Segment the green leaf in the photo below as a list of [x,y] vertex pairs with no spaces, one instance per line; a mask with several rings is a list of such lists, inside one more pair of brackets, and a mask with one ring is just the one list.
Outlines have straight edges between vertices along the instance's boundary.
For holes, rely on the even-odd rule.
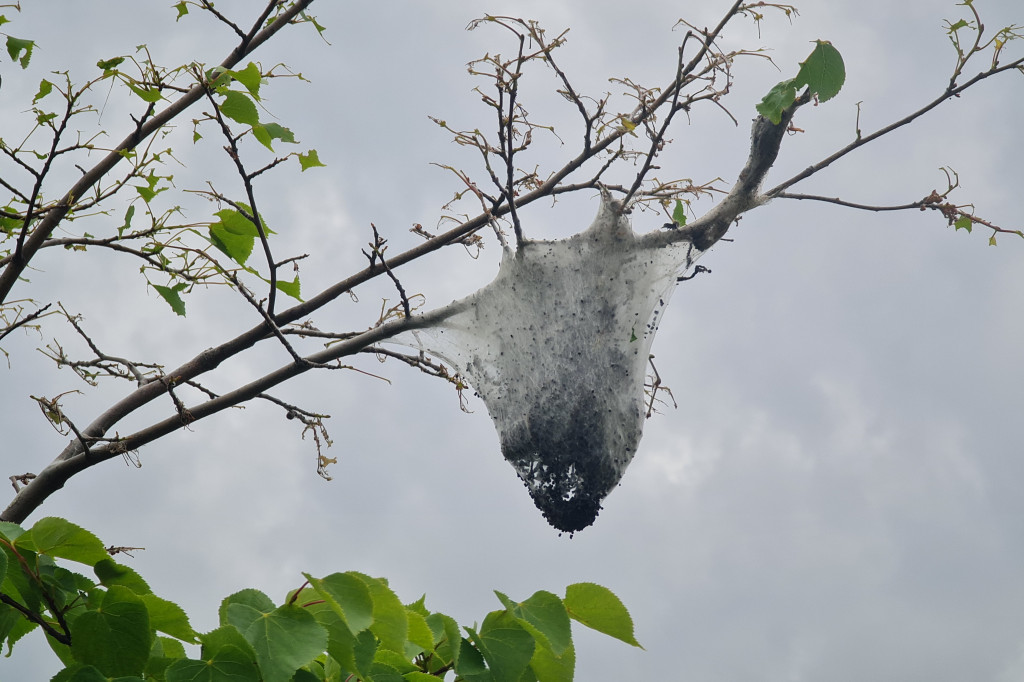
[[256,123],[252,125],[252,130],[254,135],[258,141],[273,152],[272,141],[275,139],[280,139],[284,142],[289,143],[295,143],[294,135],[291,130],[275,123],[263,124]]
[[500,592],[496,593],[511,615],[517,618],[535,638],[542,645],[553,650],[556,656],[563,654],[572,644],[570,620],[565,606],[560,598],[554,594],[546,591],[538,591],[525,601],[517,603],[513,602]]
[[157,636],[154,640],[153,647],[151,651],[151,660],[155,657],[170,659],[182,659],[187,658],[183,643],[176,638],[161,636]]
[[365,582],[369,590],[373,603],[373,623],[370,628],[371,632],[380,640],[380,646],[404,654],[408,631],[408,620],[405,607],[385,582],[360,573],[352,572]]
[[0,536],[12,542],[22,535],[26,532],[20,525],[11,522],[0,521]]
[[180,316],[185,317],[186,313],[184,301],[180,298],[180,292],[187,287],[186,283],[180,282],[171,287],[153,284],[152,286],[157,292],[171,307],[174,312]]
[[129,229],[131,225],[131,221],[135,213],[135,209],[134,205],[130,205],[126,211],[125,216],[125,221],[123,225],[118,228],[118,235],[119,237],[123,235],[125,231]]
[[39,90],[32,101],[33,105],[51,93],[54,85],[49,81],[44,78],[40,83]]
[[374,662],[370,667],[369,671],[369,675],[365,675],[367,679],[371,679],[375,682],[405,682],[401,673],[393,667],[383,663]]
[[569,616],[581,624],[637,647],[642,648],[635,638],[633,631],[633,623],[628,611],[616,595],[603,586],[591,583],[577,583],[567,587],[564,603]]
[[300,284],[298,276],[296,275],[293,281],[289,282],[280,280],[276,281],[276,286],[279,290],[301,302],[302,300],[300,293]]
[[[317,604],[311,604],[305,607],[328,632],[328,641],[327,652],[332,660],[344,670],[353,671],[358,669],[355,653],[357,640],[345,625],[340,616],[325,603],[321,602]],[[367,634],[376,647],[376,641],[370,632],[364,629],[363,634]],[[369,657],[372,661],[372,652]]]
[[94,581],[80,574],[56,565],[48,557],[46,562],[40,561],[39,572],[40,577],[52,600],[58,608],[63,608],[78,600],[80,594],[87,593],[97,585]]
[[300,668],[290,682],[322,682],[325,678],[321,667],[318,663],[315,662],[310,665],[318,668],[318,674],[311,672],[305,668]]
[[190,643],[198,643],[196,633],[190,625],[188,617],[182,608],[176,604],[152,594],[145,594],[140,596],[149,614],[152,629]]
[[302,171],[315,167],[324,167],[325,165],[319,160],[317,150],[311,149],[305,154],[298,154],[298,157]]
[[517,623],[515,619],[506,612],[493,612],[486,617],[478,634],[468,627],[467,630],[485,660],[495,682],[518,682],[529,664],[536,645],[533,636]]
[[125,61],[126,57],[122,56],[118,56],[110,59],[101,60],[96,63],[97,67],[104,71],[104,75],[107,75],[114,70],[118,66]]
[[308,574],[303,574],[316,591],[345,624],[351,633],[357,633],[371,626],[373,619],[373,601],[368,587],[358,574],[346,573],[334,573],[322,579],[314,578]]
[[40,557],[34,552],[26,548],[16,547],[17,551],[3,545],[0,549],[5,556],[8,568],[6,578],[2,585],[3,591],[17,600],[32,611],[39,611],[43,602],[43,589],[36,580],[30,579],[27,573],[18,567],[22,560],[29,566],[34,565],[38,560],[41,564],[46,557]]
[[259,124],[258,114],[256,106],[252,99],[247,95],[243,93],[235,91],[226,91],[224,94],[224,101],[220,104],[219,109],[223,115],[235,121],[246,125],[255,126]]
[[[19,230],[23,223],[22,221],[15,218],[0,216],[0,230],[9,237],[15,234]],[[4,207],[4,209],[8,211],[13,212],[10,206]]]
[[147,680],[153,680],[165,682],[165,671],[175,661],[187,658],[183,644],[176,639],[162,636],[158,636],[154,640],[144,673]]
[[841,89],[845,81],[845,67],[842,57],[839,52],[830,42],[818,40],[815,47],[810,56],[803,62],[794,82],[796,89],[806,85],[812,93],[816,94],[820,102],[825,102],[833,98]]
[[220,625],[224,626],[229,624],[227,610],[233,604],[245,604],[254,608],[261,613],[268,613],[276,607],[270,598],[258,590],[252,588],[248,588],[237,592],[224,598],[220,603],[220,607],[217,612],[220,617]]
[[[461,638],[459,648],[460,654],[455,663],[455,670],[458,676],[466,680],[486,680],[490,681],[492,679],[485,665],[483,657],[478,649],[467,639]],[[471,629],[467,628],[471,633],[476,634]]]
[[681,227],[686,225],[687,217],[685,207],[682,201],[677,199],[675,202],[672,218],[676,225]]
[[960,216],[954,223],[955,230],[965,229],[969,234],[972,230],[973,224],[971,218],[967,216]]
[[149,656],[152,642],[148,612],[142,600],[127,588],[113,585],[106,593],[99,608],[81,614],[71,623],[72,653],[78,662],[94,666],[109,677],[142,674]]
[[315,17],[306,13],[307,12],[301,12],[300,15],[303,19],[310,21],[314,26],[318,33],[322,35],[326,28],[323,25],[319,24]]
[[407,611],[416,613],[426,618],[431,615],[425,604],[426,600],[426,595],[424,594],[417,601],[410,604],[406,604]]
[[5,641],[17,625],[27,622],[27,621],[20,612],[12,607],[5,604],[0,604],[0,642]]
[[210,225],[209,230],[211,243],[233,260],[243,266],[253,251],[255,240],[254,236],[239,235],[228,230],[223,223],[215,223]]
[[413,610],[407,608],[406,613],[408,620],[408,640],[406,645],[405,656],[407,659],[411,659],[423,652],[430,652],[433,648],[433,635],[426,621],[425,617]]
[[438,677],[430,674],[419,671],[414,671],[405,674],[403,677],[406,682],[438,682]]
[[199,639],[202,643],[202,652],[201,657],[205,660],[209,660],[224,648],[232,647],[246,653],[250,661],[255,665],[256,658],[251,646],[238,629],[230,625],[224,625],[210,632],[199,635]]
[[353,644],[353,657],[355,670],[365,677],[370,672],[379,643],[377,639],[370,630],[364,630],[355,637]]
[[98,562],[94,565],[94,572],[102,585],[109,587],[116,585],[121,585],[128,588],[138,595],[150,594],[151,590],[149,586],[134,569],[119,564],[108,557]]
[[410,660],[403,655],[388,649],[380,649],[375,653],[374,666],[371,666],[371,670],[376,667],[376,664],[383,664],[401,675],[418,669]]
[[[109,678],[93,666],[85,666],[78,664],[73,664],[53,677],[51,682],[109,682]],[[138,680],[141,678],[133,677],[119,678],[125,680]]]
[[[220,219],[219,222],[227,231],[237,235],[245,235],[255,237],[259,235],[258,230],[254,222],[237,210],[231,209],[223,209],[214,214]],[[243,206],[244,209],[251,212],[248,206]]]
[[92,533],[61,518],[47,517],[36,522],[30,530],[18,538],[16,545],[39,553],[87,564],[93,565],[109,557],[102,542]]
[[452,617],[440,613],[433,613],[428,616],[426,620],[435,636],[437,646],[435,650],[445,663],[452,662],[457,664],[460,652],[460,647],[462,640],[459,627]]
[[571,645],[561,656],[557,656],[549,649],[542,647],[536,647],[530,666],[538,682],[572,682],[574,677],[575,663],[575,651]]
[[[3,551],[0,551],[0,583],[1,585],[6,577],[6,575],[8,564],[7,553]],[[0,641],[2,641],[6,635],[6,632],[2,632],[0,637]]]
[[244,635],[251,626],[272,611],[265,612],[248,604],[240,603],[233,603],[228,605],[226,612],[228,624],[235,628]]
[[993,234],[989,239],[989,245],[992,246],[997,246],[997,243],[995,234]]
[[288,682],[297,669],[307,664],[326,649],[328,642],[327,632],[305,609],[289,604],[279,607],[270,613],[260,613],[245,604],[234,604],[229,607],[229,616],[245,609],[256,612],[257,616],[243,632],[256,654],[264,682]]
[[140,87],[129,82],[128,85],[129,89],[144,101],[148,103],[154,103],[162,99],[162,94],[158,88],[154,88]]
[[12,60],[18,62],[22,69],[27,68],[35,45],[34,41],[15,38],[8,35],[6,43],[7,50],[9,55]]
[[[16,621],[8,633],[6,638],[7,644],[7,656],[10,656],[14,646],[20,639],[38,627],[38,625],[21,616],[19,613]],[[51,647],[56,650],[60,645],[55,646],[51,641]]]
[[260,682],[259,670],[249,656],[237,647],[227,646],[217,651],[212,657],[199,661],[187,659],[181,659],[171,664],[166,670],[166,682]]
[[758,113],[776,125],[780,124],[783,111],[794,103],[796,96],[795,80],[791,79],[777,84],[768,92],[756,107]]
[[239,71],[227,71],[227,73],[245,87],[256,101],[260,101],[259,91],[262,80],[262,75],[255,63],[251,62],[245,68]]
[[180,659],[187,658],[183,644],[179,640],[169,637],[159,636],[155,638],[153,649],[150,655],[154,655],[167,658]]
[[146,186],[133,186],[148,205],[157,195],[167,190],[167,186],[159,188],[156,187],[160,180],[165,179],[169,181],[172,179],[172,176],[159,176],[152,172],[143,178],[146,182]]
[[177,11],[176,22],[182,17],[187,15],[189,12],[188,6],[185,1],[181,1],[173,6]]
[[296,143],[293,132],[289,129],[276,123],[271,122],[264,125],[264,127],[272,139],[279,139],[283,142],[292,144]]

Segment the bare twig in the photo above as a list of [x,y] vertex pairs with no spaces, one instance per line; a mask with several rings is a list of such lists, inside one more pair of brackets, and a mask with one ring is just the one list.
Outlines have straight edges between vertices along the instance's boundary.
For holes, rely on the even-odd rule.
[[11,475],[9,478],[16,493],[20,490],[22,485],[27,485],[30,481],[36,477],[36,474],[29,472],[21,475]]
[[[71,644],[71,637],[66,625],[62,623],[63,627],[61,632],[54,628],[47,619],[44,618],[39,614],[23,605],[12,597],[0,591],[0,601],[12,607],[18,611],[27,619],[31,622],[40,626],[47,635],[56,641],[68,646]],[[60,621],[63,621],[63,616],[55,613]]]
[[2,339],[17,329],[43,316],[48,309],[53,305],[51,304],[46,304],[46,305],[29,314],[22,318],[16,320],[5,328],[0,331],[0,341]]
[[398,290],[403,308],[406,317],[411,317],[412,313],[409,300],[405,290],[398,278],[385,260],[384,253],[387,248],[387,241],[381,237],[375,225],[371,222],[371,227],[373,232],[374,240],[370,245],[372,253],[362,252],[369,259],[371,269],[375,265],[378,258],[381,265]]
[[240,38],[245,40],[246,34],[239,26],[230,20],[224,15],[222,13],[215,9],[213,3],[208,0],[200,0],[201,8],[214,16],[220,21],[230,28]]
[[666,393],[672,401],[673,407],[678,409],[678,405],[670,388],[663,385],[661,377],[654,363],[654,355],[649,355],[649,363],[651,367],[652,373],[648,378],[649,383],[645,384],[645,390],[649,397],[648,405],[645,416],[649,420],[656,411],[655,406],[655,402],[665,404],[658,396],[659,391]]
[[115,556],[120,553],[123,553],[130,557],[134,558],[134,555],[130,552],[137,551],[144,551],[145,547],[138,547],[116,546],[111,545],[105,548],[106,552],[111,556]]
[[[183,402],[177,395],[174,388],[179,379],[175,377],[162,376],[159,380],[164,386],[174,405],[179,426],[188,427],[196,418],[194,414],[185,406]],[[117,443],[122,452],[130,448],[122,440]]]
[[[96,359],[88,361],[69,360],[58,343],[55,349],[47,347],[52,353],[43,352],[60,366],[70,366],[84,381],[95,386],[96,373],[86,372],[84,368],[95,368],[101,370],[109,376],[120,378],[132,379],[140,386],[153,378],[152,373],[161,371],[162,365],[152,363],[137,362],[103,353],[92,339],[84,330],[80,324],[81,317],[70,314],[62,304],[58,303],[62,314],[74,328],[96,356]],[[123,366],[124,370],[118,369]]]
[[286,410],[286,418],[290,420],[297,419],[303,424],[302,438],[305,439],[306,433],[312,433],[317,454],[317,474],[322,478],[328,481],[333,480],[328,471],[328,466],[337,462],[337,458],[328,458],[323,453],[323,447],[332,447],[333,443],[322,420],[330,418],[330,415],[311,412],[266,394],[261,394],[257,397],[281,406]]

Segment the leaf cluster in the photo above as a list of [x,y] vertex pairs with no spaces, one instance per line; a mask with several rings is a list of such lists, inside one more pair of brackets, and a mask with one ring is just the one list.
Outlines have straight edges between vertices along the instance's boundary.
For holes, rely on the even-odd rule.
[[[212,221],[195,223],[181,222],[187,208],[167,204],[162,194],[175,186],[173,175],[163,170],[169,161],[177,162],[170,147],[164,149],[154,146],[172,133],[172,126],[159,123],[174,116],[167,114],[207,93],[214,110],[194,120],[193,143],[202,139],[202,124],[214,121],[229,140],[229,156],[237,162],[240,139],[245,136],[273,154],[276,142],[296,144],[294,132],[279,123],[264,121],[261,87],[272,77],[301,77],[280,64],[266,71],[252,60],[231,68],[220,66],[208,69],[196,62],[169,68],[156,64],[144,44],[131,53],[98,60],[94,74],[82,84],[73,82],[70,72],[59,72],[43,77],[25,113],[31,115],[29,132],[22,136],[9,126],[0,135],[0,187],[8,196],[0,198],[0,268],[24,267],[37,249],[59,247],[77,253],[101,248],[137,258],[144,281],[179,315],[185,315],[185,296],[199,285],[223,284],[239,288],[238,273],[250,273],[269,285],[271,302],[277,291],[299,299],[299,277],[279,278],[277,271],[282,262],[272,260],[260,216],[254,213],[253,179],[294,156],[302,171],[324,165],[315,149],[281,155],[251,173],[239,167],[246,192],[238,203],[215,191],[197,193],[219,204]],[[103,142],[109,133],[82,119],[83,114],[96,114],[98,105],[91,104],[101,95],[106,102],[114,88],[123,88],[140,107],[131,118],[134,129],[118,146]],[[294,3],[271,2],[249,33],[243,30],[206,2],[176,4],[179,20],[191,4],[233,27],[242,39],[237,52],[245,55],[256,32],[283,18],[280,24],[312,22],[321,34],[324,28],[303,11],[292,21]],[[27,70],[34,43],[8,35],[6,41],[9,56]],[[14,314],[0,296],[0,315],[16,321],[0,328],[0,337],[30,319]],[[98,152],[108,155],[99,166],[119,164],[123,172],[85,172]],[[263,267],[246,264],[256,239],[262,242],[268,261]],[[86,174],[70,192],[56,185],[69,170]],[[33,244],[35,235],[50,234],[61,218],[66,226],[62,236],[51,236]],[[88,222],[90,231],[70,229],[72,221]],[[224,263],[218,261],[220,252],[230,259]],[[223,216],[230,210],[238,220]],[[0,15],[0,25],[10,22]],[[229,126],[240,126],[238,135]]]
[[778,83],[768,92],[756,107],[757,112],[775,124],[779,124],[784,111],[793,105],[797,98],[797,92],[804,88],[807,96],[816,98],[821,102],[828,101],[837,95],[845,81],[845,67],[841,54],[829,41],[817,40],[815,47],[805,61],[801,62],[799,71],[795,77]]
[[[519,603],[496,591],[503,608],[489,613],[479,625],[460,627],[452,617],[426,609],[424,597],[404,605],[385,580],[352,571],[317,578],[307,574],[305,582],[279,605],[258,589],[244,589],[224,599],[219,608],[219,626],[208,633],[196,633],[181,607],[155,595],[138,572],[113,560],[110,554],[135,548],[108,548],[92,533],[63,519],[48,516],[26,530],[12,523],[0,523],[0,638],[10,651],[26,634],[40,628],[65,668],[53,678],[54,682],[100,682],[104,681],[217,682],[421,682],[453,676],[468,682],[571,682],[576,658],[570,625],[572,620],[637,647],[630,614],[611,590],[588,582],[568,586],[564,599],[544,590]],[[58,565],[57,559],[92,568],[92,576]]]

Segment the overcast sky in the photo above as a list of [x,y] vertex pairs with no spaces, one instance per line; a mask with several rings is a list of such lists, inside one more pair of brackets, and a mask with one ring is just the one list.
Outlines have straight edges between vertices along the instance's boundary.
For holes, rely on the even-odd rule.
[[[1024,676],[1024,290],[1024,240],[1005,236],[991,249],[986,231],[955,232],[932,212],[873,213],[781,200],[752,212],[701,262],[714,272],[679,285],[653,348],[659,371],[680,405],[648,421],[636,458],[594,526],[568,539],[548,526],[499,450],[495,431],[479,399],[464,414],[451,387],[396,364],[363,359],[359,368],[390,378],[390,384],[354,372],[308,374],[274,394],[331,416],[333,482],[316,477],[314,448],[278,410],[262,404],[223,413],[141,450],[141,470],[113,460],[76,477],[30,519],[59,514],[92,530],[108,544],[146,547],[129,560],[161,596],[183,605],[198,630],[214,628],[220,598],[252,586],[279,600],[308,573],[354,570],[387,577],[404,602],[426,593],[428,606],[470,624],[498,606],[492,588],[518,599],[580,581],[596,581],[616,591],[633,613],[643,652],[576,628],[580,680],[979,680],[1010,681]],[[328,165],[314,171],[281,170],[258,186],[262,212],[292,253],[311,253],[301,272],[307,296],[361,266],[372,221],[397,251],[418,243],[412,223],[431,229],[459,184],[431,161],[480,171],[426,116],[469,129],[491,125],[464,65],[473,57],[514,48],[498,30],[463,28],[483,12],[538,18],[553,33],[572,27],[561,62],[580,89],[600,96],[613,76],[660,84],[673,72],[680,13],[697,25],[713,25],[727,2],[475,2],[316,4],[329,46],[306,26],[290,30],[257,53],[264,66],[283,61],[313,82],[271,82],[265,105]],[[792,25],[780,16],[725,32],[725,47],[768,47],[781,72],[759,57],[738,61],[728,106],[739,126],[714,106],[697,107],[673,132],[662,175],[733,181],[745,158],[754,103],[779,79],[790,77],[818,38],[831,40],[847,60],[848,82],[835,101],[802,110],[768,181],[785,179],[853,139],[858,101],[861,130],[869,132],[918,108],[945,88],[954,57],[942,21],[961,17],[952,1],[806,2]],[[907,128],[850,156],[796,189],[875,204],[911,202],[945,186],[942,165],[959,171],[963,189],[953,197],[998,224],[1021,229],[1024,80],[1016,72],[980,86]],[[62,252],[45,254],[15,296],[64,301],[107,353],[175,365],[257,323],[251,311],[225,291],[197,292],[188,298],[189,316],[180,319],[149,290],[131,260]],[[29,2],[6,29],[40,43],[28,73],[1,63],[0,124],[6,137],[48,70],[69,69],[76,80],[94,75],[96,60],[128,53],[144,42],[160,63],[221,62],[232,36],[199,14],[175,23],[171,3]],[[15,335],[3,341],[13,367],[0,369],[0,439],[4,476],[42,469],[64,446],[28,397],[82,389],[63,403],[75,422],[87,423],[129,388],[112,383],[93,391],[32,349],[72,330],[53,321],[43,338]],[[468,294],[494,277],[499,250],[492,238],[477,261],[457,246],[401,269],[402,283],[434,307]],[[561,138],[539,137],[536,161],[550,170],[577,151],[573,109],[551,92],[554,81],[538,70],[523,96],[530,112],[554,123]],[[528,236],[554,239],[586,228],[598,207],[595,192],[536,204],[521,214]],[[360,304],[342,298],[313,318],[323,330],[366,327],[393,291],[383,283],[356,290]],[[223,155],[214,143],[176,151],[185,168],[173,168],[178,189],[199,188],[208,176],[238,194]],[[9,659],[0,659],[0,679],[43,679],[59,667],[35,634]],[[226,365],[209,387],[225,391],[287,361],[279,347]],[[990,29],[1024,19],[1017,0],[975,0]],[[131,120],[114,93],[98,124],[118,140]],[[209,207],[168,191],[167,204],[184,203],[190,220],[208,219]],[[120,226],[123,208],[81,227],[95,234]],[[224,2],[217,6],[244,23],[254,3]],[[645,232],[664,220],[639,212],[634,227]],[[170,413],[162,402],[149,419]]]

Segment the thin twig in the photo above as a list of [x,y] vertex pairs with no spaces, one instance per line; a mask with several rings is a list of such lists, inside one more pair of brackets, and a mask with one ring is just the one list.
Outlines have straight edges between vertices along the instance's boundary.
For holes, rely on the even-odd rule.
[[0,340],[1,340],[14,331],[30,322],[43,316],[47,309],[51,307],[53,303],[49,303],[41,308],[16,321],[0,331]]
[[1015,70],[1024,67],[1024,57],[1002,66],[996,66],[977,75],[961,85],[954,87],[952,82],[942,94],[910,114],[868,135],[859,135],[855,140],[824,159],[812,165],[766,192],[765,196],[771,198],[779,195],[793,185],[817,173],[851,152],[870,142],[896,130],[912,122],[951,98],[957,97],[966,90],[981,81],[1004,71]]
[[371,269],[375,264],[375,260],[379,258],[381,266],[395,285],[400,295],[403,308],[406,317],[411,317],[412,313],[409,299],[404,288],[385,259],[384,252],[386,248],[387,241],[381,237],[375,225],[371,222],[371,227],[373,232],[374,240],[371,245],[371,254],[363,250],[363,254],[369,259]]
[[257,208],[254,189],[252,182],[252,176],[248,174],[241,159],[237,143],[238,138],[232,134],[231,130],[224,118],[217,103],[213,98],[213,92],[208,87],[206,95],[213,108],[215,117],[228,144],[225,149],[232,160],[239,175],[242,179],[249,205],[248,211],[242,211],[241,207],[235,206],[239,211],[253,223],[257,230],[269,271],[269,289],[267,307],[267,315],[273,316],[275,309],[277,289],[277,268],[271,250],[267,233]]

